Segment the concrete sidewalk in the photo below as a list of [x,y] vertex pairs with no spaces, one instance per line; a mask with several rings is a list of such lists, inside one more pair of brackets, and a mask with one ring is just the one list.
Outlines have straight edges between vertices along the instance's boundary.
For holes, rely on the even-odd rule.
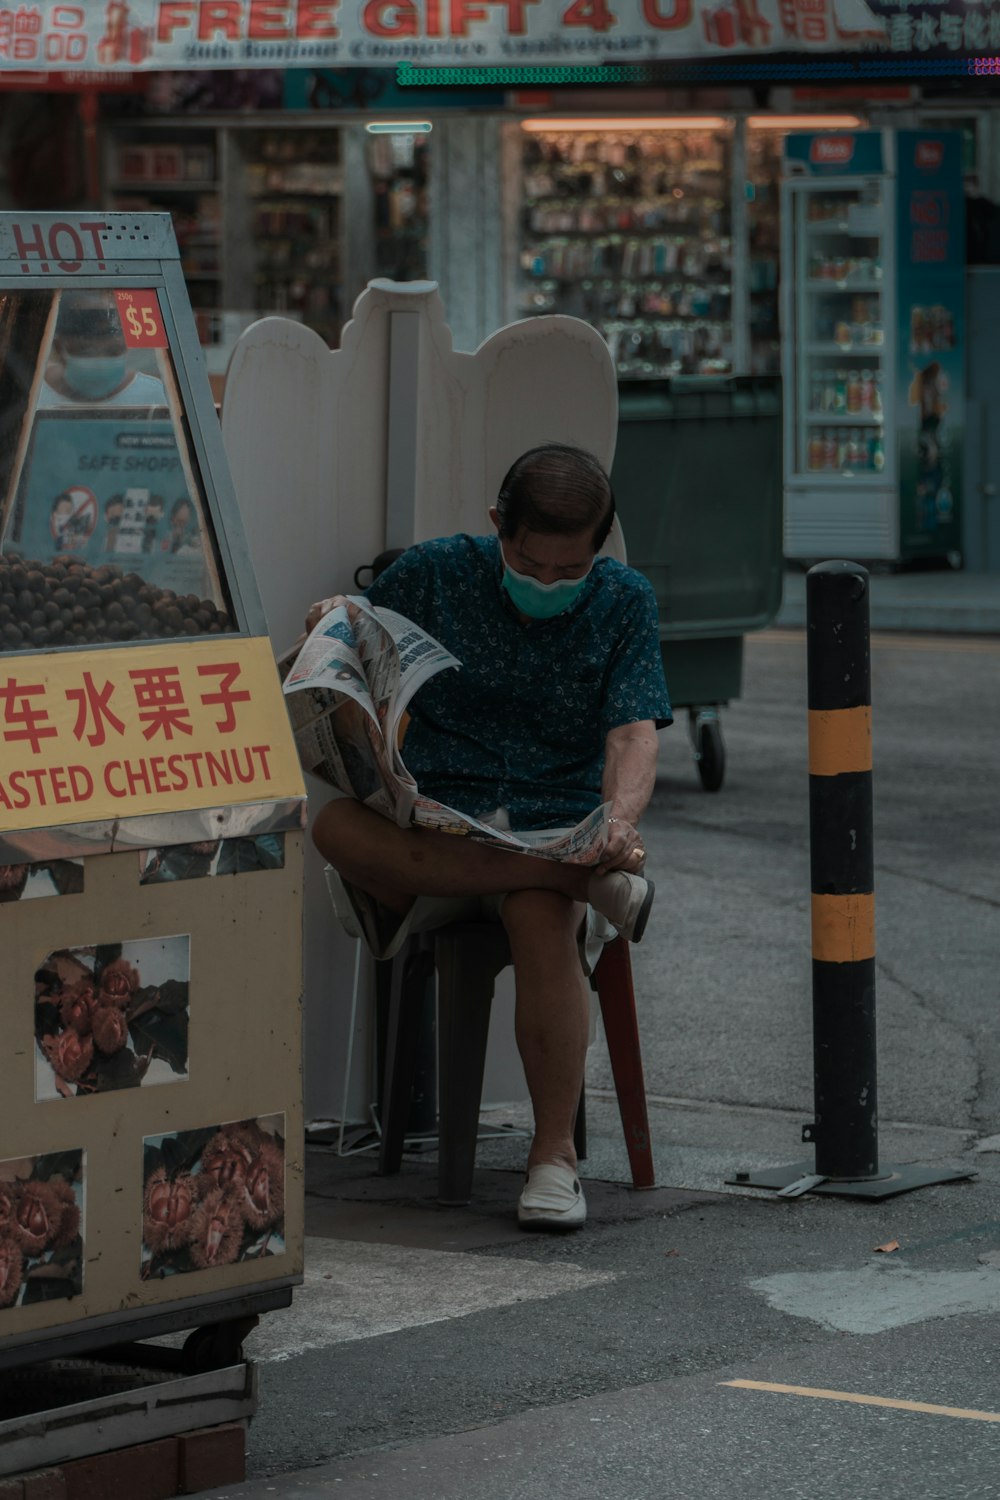
[[[939,571],[920,571],[871,574],[871,626],[873,630],[984,634],[1000,634],[1000,575],[943,569]],[[785,574],[782,605],[774,622],[776,626],[804,627],[806,620],[806,573],[799,569],[788,569]]]

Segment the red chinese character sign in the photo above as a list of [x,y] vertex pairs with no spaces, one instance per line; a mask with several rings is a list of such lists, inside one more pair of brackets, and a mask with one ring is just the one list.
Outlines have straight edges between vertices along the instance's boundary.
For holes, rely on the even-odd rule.
[[496,65],[622,62],[776,52],[866,51],[944,56],[989,54],[1000,49],[1000,0],[793,0],[106,0],[88,5],[45,3],[0,7],[0,71],[69,70],[134,75],[139,70],[300,67],[335,69],[394,65]]
[[0,827],[10,831],[304,797],[302,778],[275,671],[270,644],[266,639],[231,639],[97,651],[0,658]]

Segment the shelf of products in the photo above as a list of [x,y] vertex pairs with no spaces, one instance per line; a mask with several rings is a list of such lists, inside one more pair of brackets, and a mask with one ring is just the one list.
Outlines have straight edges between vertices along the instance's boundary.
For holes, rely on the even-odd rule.
[[729,130],[603,131],[597,122],[592,131],[566,132],[554,127],[524,132],[522,152],[523,203],[520,220],[520,315],[560,312],[580,317],[596,326],[607,340],[621,378],[730,373],[733,367],[730,135]]
[[[277,313],[299,319],[335,345],[359,282],[346,265],[344,200],[345,195],[344,132],[362,126],[235,123],[183,117],[173,121],[122,116],[107,119],[104,138],[104,170],[107,202],[115,208],[170,213],[174,226],[199,334],[204,346],[214,351],[216,373],[224,367],[225,352],[239,332],[260,315]],[[364,265],[361,283],[371,274],[369,253],[356,250]]]
[[860,434],[846,427],[836,428],[823,427],[810,433],[807,451],[807,467],[810,473],[822,472],[839,474],[845,478],[883,472],[885,465],[885,447],[881,427]]
[[167,127],[137,127],[133,124],[112,134],[106,160],[106,172],[111,205],[115,210],[170,213],[181,254],[181,260],[199,333],[209,343],[212,320],[221,306],[223,214],[219,180],[219,144],[215,128],[185,131],[182,138]]
[[367,159],[374,192],[375,239],[373,276],[403,281],[427,279],[428,198],[429,147],[425,137],[414,133],[394,133],[370,137],[367,143]]
[[746,216],[747,220],[750,368],[752,374],[779,374],[781,367],[779,300],[780,270],[780,218],[781,134],[770,130],[746,129]]
[[338,340],[344,313],[341,303],[342,262],[341,249],[343,183],[340,132],[290,129],[249,130],[236,132],[238,169],[237,193],[244,204],[249,241],[241,248],[250,262],[243,273],[250,284],[252,303],[259,311],[297,316],[334,345]]
[[879,182],[862,186],[800,195],[796,204],[799,220],[795,323],[799,354],[796,387],[798,418],[794,461],[799,472],[868,480],[886,470],[886,454],[883,429],[885,408],[885,346],[882,225],[885,217]]

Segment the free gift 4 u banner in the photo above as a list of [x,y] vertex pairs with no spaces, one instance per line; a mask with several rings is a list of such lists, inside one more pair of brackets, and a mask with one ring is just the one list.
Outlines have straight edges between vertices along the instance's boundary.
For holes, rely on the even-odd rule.
[[105,5],[51,2],[0,7],[0,71],[42,70],[128,74],[140,69],[391,66],[396,63],[483,64],[722,57],[748,52],[879,51],[921,54],[986,54],[1000,50],[1000,0],[751,0],[130,0],[109,0]]

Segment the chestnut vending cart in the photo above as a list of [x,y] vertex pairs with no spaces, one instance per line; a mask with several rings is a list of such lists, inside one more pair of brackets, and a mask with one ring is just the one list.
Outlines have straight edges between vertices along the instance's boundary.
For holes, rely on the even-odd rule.
[[194,1369],[239,1355],[241,1336],[259,1312],[287,1304],[302,1272],[302,1131],[300,1069],[301,861],[304,791],[168,215],[29,216],[1,214],[0,225],[0,932],[4,957],[0,1009],[0,1369],[188,1329]]

